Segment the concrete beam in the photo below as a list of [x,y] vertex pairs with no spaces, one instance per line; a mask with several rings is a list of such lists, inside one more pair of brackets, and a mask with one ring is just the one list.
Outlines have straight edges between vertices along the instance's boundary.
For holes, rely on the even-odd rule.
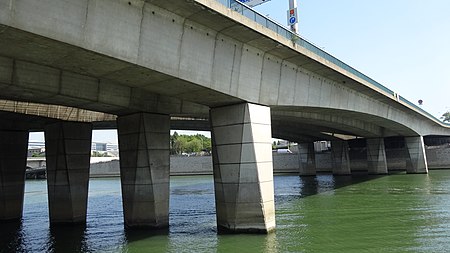
[[372,139],[368,139],[366,140],[367,150],[368,173],[377,175],[378,174],[387,174],[388,172],[387,167],[387,163],[385,147],[383,138],[374,138]]
[[120,160],[120,168],[125,227],[132,227],[167,228],[169,224],[169,183],[170,161],[169,145],[170,141],[170,117],[166,115],[142,113],[118,117],[118,129]]
[[213,166],[215,189],[217,223],[219,231],[252,233],[257,232],[267,233],[275,229],[274,187],[273,182],[273,173],[271,143],[270,108],[253,104],[246,103],[210,109],[210,116],[212,128],[213,152]]
[[22,218],[24,196],[25,174],[27,155],[28,133],[27,131],[0,131],[0,221],[11,220],[18,220]]
[[[357,118],[368,125],[379,126],[392,131],[394,135],[439,134],[448,134],[448,129],[444,129],[440,123],[425,119],[422,113],[413,113],[415,108],[397,102],[396,97],[351,74],[304,47],[293,45],[292,41],[230,9],[213,0],[136,2],[99,0],[74,3],[66,1],[49,0],[37,3],[26,1],[0,2],[0,54],[8,57],[0,57],[0,78],[3,96],[12,100],[43,102],[79,107],[122,115],[142,111],[172,113],[187,113],[198,107],[190,105],[186,108],[187,101],[213,107],[246,101],[277,107],[290,107],[296,110],[337,108],[347,118]],[[417,121],[429,122],[422,124],[409,124]]]
[[298,143],[298,147],[299,169],[299,175],[302,176],[312,176],[316,175],[315,153],[314,144],[313,142],[309,142],[307,143]]
[[406,163],[406,169],[407,173],[414,174],[428,174],[428,166],[426,158],[425,147],[423,136],[418,136],[416,137],[405,137],[405,144],[407,151],[408,156]]
[[334,140],[336,141],[331,141],[332,158],[333,174],[336,175],[350,175],[351,173],[350,165],[349,150],[348,142],[346,141],[340,141]]
[[92,124],[88,123],[70,122],[60,122],[45,126],[45,135],[46,155],[47,177],[50,224],[65,223],[86,223],[90,159],[92,132]]

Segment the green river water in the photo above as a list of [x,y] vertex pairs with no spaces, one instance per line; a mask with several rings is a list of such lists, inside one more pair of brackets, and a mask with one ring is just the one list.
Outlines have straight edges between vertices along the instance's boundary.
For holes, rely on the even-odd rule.
[[27,181],[23,221],[17,224],[0,224],[0,252],[450,252],[450,170],[430,171],[429,175],[413,175],[399,174],[387,176],[343,176],[319,175],[315,177],[274,176],[275,191],[277,231],[268,235],[218,235],[216,229],[213,184],[212,176],[178,177],[171,177],[170,226],[168,233],[159,234],[143,231],[124,231],[119,179],[91,179],[90,185],[87,223],[86,227],[65,227],[49,228],[45,180],[39,181]]

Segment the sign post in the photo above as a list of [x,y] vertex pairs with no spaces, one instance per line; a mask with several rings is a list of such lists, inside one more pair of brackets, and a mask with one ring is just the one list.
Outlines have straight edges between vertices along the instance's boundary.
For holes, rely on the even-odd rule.
[[289,0],[289,9],[287,12],[287,17],[288,25],[289,25],[292,32],[297,33],[298,29],[298,24],[297,5],[297,0]]

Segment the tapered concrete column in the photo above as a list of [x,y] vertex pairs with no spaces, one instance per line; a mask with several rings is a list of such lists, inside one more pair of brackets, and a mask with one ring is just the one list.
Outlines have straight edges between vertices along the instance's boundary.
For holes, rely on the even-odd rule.
[[22,218],[24,193],[25,173],[27,157],[28,132],[20,131],[0,131],[0,221],[9,220],[16,220]]
[[298,147],[299,169],[299,175],[302,176],[312,176],[316,175],[315,153],[314,145],[313,141],[309,143],[298,143]]
[[336,175],[350,175],[351,173],[350,164],[349,153],[349,149],[348,142],[346,141],[342,141],[336,140],[331,142],[332,158],[333,174]]
[[366,140],[367,150],[368,173],[376,175],[381,174],[386,174],[388,173],[387,166],[387,162],[384,142],[384,138],[374,138],[372,139],[368,139]]
[[169,143],[170,145],[170,116],[166,115],[142,113],[118,117],[118,129],[120,160],[120,167],[125,227],[135,227],[166,228],[169,224],[169,184],[170,162]]
[[428,167],[426,157],[424,141],[422,136],[417,137],[405,137],[405,144],[407,151],[408,156],[406,163],[406,169],[407,173],[418,174],[428,174]]
[[247,103],[211,109],[210,114],[212,129],[213,153],[213,163],[215,190],[217,223],[219,231],[233,232],[266,233],[273,230],[275,225],[274,193],[271,142],[271,123],[269,107]]
[[90,123],[70,122],[61,122],[45,126],[46,163],[47,167],[47,178],[50,224],[63,223],[86,223],[86,218],[90,161],[92,130],[92,126]]

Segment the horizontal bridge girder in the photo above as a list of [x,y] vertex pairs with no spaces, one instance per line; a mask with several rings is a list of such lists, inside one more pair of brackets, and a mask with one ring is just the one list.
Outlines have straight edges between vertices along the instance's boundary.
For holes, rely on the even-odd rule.
[[[329,127],[338,126],[338,132],[348,132],[359,136],[448,134],[448,130],[412,108],[398,102],[396,98],[345,71],[305,48],[293,46],[292,41],[278,36],[274,32],[247,19],[214,1],[160,1],[128,3],[119,1],[101,2],[94,6],[88,2],[77,4],[68,4],[62,8],[61,3],[55,0],[43,3],[23,5],[13,2],[0,11],[0,56],[0,83],[3,98],[20,101],[46,103],[69,106],[118,115],[124,115],[141,111],[196,117],[207,116],[208,107],[215,107],[239,103],[246,101],[267,106],[282,112],[294,110],[301,113],[306,107],[311,112],[317,107],[322,118],[332,116],[327,124],[326,119],[312,125]],[[335,119],[346,119],[352,118],[350,124],[336,124]],[[66,15],[68,7],[73,15]],[[44,11],[50,15],[38,15]]]

